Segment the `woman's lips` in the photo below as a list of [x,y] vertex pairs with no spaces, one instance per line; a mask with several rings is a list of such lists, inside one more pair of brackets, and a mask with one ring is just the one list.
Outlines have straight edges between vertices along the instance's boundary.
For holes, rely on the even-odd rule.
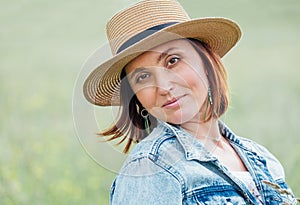
[[167,102],[162,105],[163,108],[171,109],[172,108],[177,108],[175,107],[179,106],[179,102],[178,101],[185,96],[179,96],[181,97],[172,98],[172,99],[167,101]]

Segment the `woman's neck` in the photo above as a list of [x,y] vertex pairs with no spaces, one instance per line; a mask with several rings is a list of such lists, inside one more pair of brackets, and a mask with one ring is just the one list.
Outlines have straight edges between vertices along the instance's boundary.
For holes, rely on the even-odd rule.
[[219,140],[223,137],[222,136],[219,130],[218,120],[216,119],[212,119],[206,122],[192,121],[191,121],[181,124],[181,127],[191,134],[195,136],[198,139],[203,142],[207,142],[207,140],[216,141],[221,141]]

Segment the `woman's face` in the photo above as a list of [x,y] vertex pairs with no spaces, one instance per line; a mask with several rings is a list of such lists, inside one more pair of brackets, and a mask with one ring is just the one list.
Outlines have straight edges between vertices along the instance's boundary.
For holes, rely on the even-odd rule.
[[182,124],[194,120],[201,121],[204,115],[201,111],[206,109],[202,107],[207,97],[208,91],[208,82],[205,70],[201,58],[189,41],[182,39],[168,42],[152,49],[137,57],[125,67],[129,83],[141,104],[147,109],[150,114],[159,119],[174,124]]

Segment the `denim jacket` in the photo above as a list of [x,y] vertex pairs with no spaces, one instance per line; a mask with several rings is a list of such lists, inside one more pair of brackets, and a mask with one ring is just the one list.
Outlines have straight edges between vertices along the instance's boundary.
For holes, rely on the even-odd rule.
[[[128,157],[113,184],[111,190],[111,196],[110,201],[112,205],[182,205],[203,204],[215,205],[230,204],[239,205],[248,204],[259,205],[257,198],[253,196],[246,186],[225,167],[209,152],[204,147],[202,143],[193,136],[181,128],[170,125],[164,122],[159,122],[159,124],[152,132],[149,136],[136,145]],[[283,168],[276,158],[262,146],[248,139],[235,136],[222,122],[219,122],[220,133],[227,139],[239,155],[252,177],[260,194],[264,204],[272,205],[283,204],[296,204],[296,200],[285,182]]]

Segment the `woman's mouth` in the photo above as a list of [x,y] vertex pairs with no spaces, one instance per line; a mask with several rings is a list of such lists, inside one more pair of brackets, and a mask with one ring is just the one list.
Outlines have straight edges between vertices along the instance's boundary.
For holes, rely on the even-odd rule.
[[171,99],[166,101],[162,106],[162,108],[165,108],[170,109],[175,108],[179,106],[179,100],[185,96],[179,96],[181,97],[176,97],[175,99],[175,97]]

